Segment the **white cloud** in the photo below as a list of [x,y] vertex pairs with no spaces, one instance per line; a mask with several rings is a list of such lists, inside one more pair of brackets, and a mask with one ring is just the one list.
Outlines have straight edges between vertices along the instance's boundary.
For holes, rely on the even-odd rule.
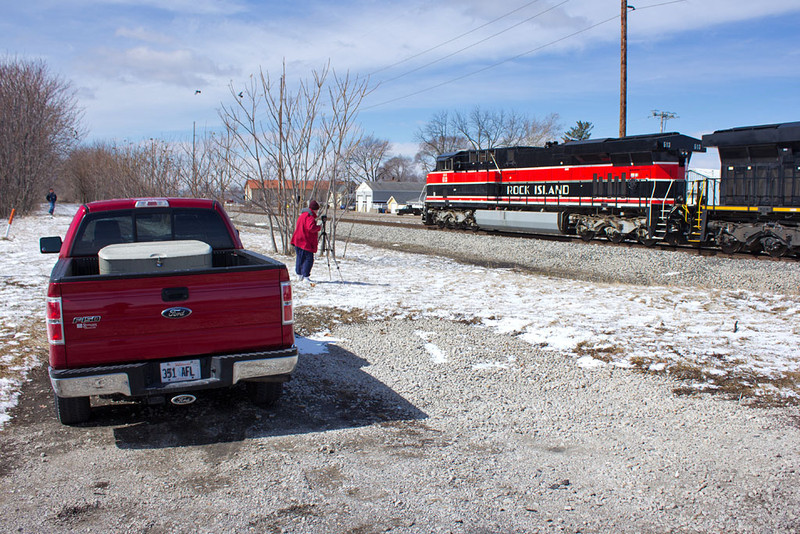
[[223,15],[228,15],[242,12],[247,10],[246,2],[235,0],[87,0],[86,4],[102,5],[107,6],[122,6],[138,8],[147,7],[180,14]]
[[[299,3],[232,0],[77,0],[67,3],[36,0],[38,8],[47,3],[49,20],[20,4],[4,11],[10,44],[31,57],[43,57],[86,95],[94,95],[87,113],[92,131],[120,129],[120,136],[131,135],[128,125],[144,123],[142,112],[125,118],[123,108],[152,111],[151,136],[205,116],[214,118],[219,102],[227,98],[227,83],[240,84],[261,68],[274,75],[286,60],[288,80],[306,78],[329,61],[336,70],[362,76],[396,65],[375,74],[373,81],[387,80],[420,67],[419,71],[382,86],[365,101],[364,107],[388,101],[392,104],[375,108],[388,119],[368,129],[397,143],[410,143],[417,122],[427,120],[435,110],[471,108],[476,105],[510,108],[539,115],[557,111],[567,124],[578,118],[595,122],[597,132],[614,130],[618,84],[619,1],[613,0],[549,0],[488,3],[483,0],[393,1],[356,0],[343,3],[315,0]],[[675,125],[689,130],[718,125],[720,118],[702,110],[706,123],[690,123],[687,103],[708,100],[716,86],[733,93],[732,85],[761,76],[787,76],[779,87],[790,87],[797,78],[786,67],[800,48],[792,43],[792,29],[786,26],[774,39],[763,37],[763,27],[800,12],[798,0],[776,0],[762,5],[746,0],[692,0],[651,8],[665,0],[630,0],[637,8],[629,17],[629,121],[635,120],[637,98],[642,99],[642,114],[655,107],[677,111],[684,121]],[[430,66],[424,66],[551,8],[547,13]],[[723,24],[737,22],[760,28],[762,35],[739,31],[734,37]],[[175,112],[165,116],[155,104],[171,92]],[[36,27],[15,30],[20,21],[35,21]],[[517,12],[485,27],[479,27],[519,7]],[[585,32],[575,33],[610,17],[610,22]],[[196,87],[203,89],[203,98],[186,98]],[[469,75],[522,54],[520,59]],[[476,27],[481,28],[459,39],[452,39]],[[716,108],[730,104],[717,98]],[[755,114],[744,121],[759,123]]]
[[209,79],[236,74],[236,69],[219,67],[210,59],[187,49],[164,51],[155,50],[145,45],[124,50],[105,49],[98,52],[99,61],[92,63],[95,74],[99,74],[133,83],[144,83],[154,81],[188,87],[202,87]]
[[149,43],[166,44],[173,42],[173,39],[167,35],[159,32],[148,30],[144,26],[139,26],[134,28],[122,27],[118,28],[114,35],[117,37],[121,37]]

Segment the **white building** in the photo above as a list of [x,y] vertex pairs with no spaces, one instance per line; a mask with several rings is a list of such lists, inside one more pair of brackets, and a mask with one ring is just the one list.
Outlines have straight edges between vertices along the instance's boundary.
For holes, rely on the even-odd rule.
[[418,199],[422,193],[425,184],[420,182],[364,182],[357,187],[356,192],[356,211],[363,212],[387,211],[389,200],[393,197],[396,199],[407,199],[411,198]]

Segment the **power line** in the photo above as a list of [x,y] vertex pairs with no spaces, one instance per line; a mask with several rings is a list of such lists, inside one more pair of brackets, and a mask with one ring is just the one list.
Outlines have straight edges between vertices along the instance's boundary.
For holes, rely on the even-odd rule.
[[533,4],[537,3],[542,0],[533,0],[525,4],[490,21],[439,44],[401,60],[372,72],[369,76],[372,76],[401,64],[444,46],[453,42],[490,25],[519,11]]
[[388,83],[413,73],[458,54],[466,50],[496,37],[545,14],[561,6],[570,1],[571,0],[565,0],[558,4],[553,6],[507,28],[455,51],[447,55],[394,77],[379,83]]
[[361,109],[366,110],[381,106],[418,95],[423,93],[463,79],[468,77],[491,69],[501,65],[538,51],[557,43],[586,32],[601,25],[617,19],[620,16],[616,15],[612,17],[596,23],[565,36],[504,60],[470,72],[460,76],[403,96],[392,99],[376,104]]
[[688,0],[672,0],[670,1],[664,2],[656,4],[654,4],[642,7],[637,7],[636,10],[642,10],[652,8],[659,7],[667,5],[686,2]]
[[[553,41],[549,42],[527,51],[498,62],[457,77],[411,93],[375,104],[361,108],[363,110],[368,110],[421,94],[486,71],[506,63],[510,62],[586,32],[597,27],[617,19],[619,15],[614,16],[591,25]],[[687,0],[673,0],[636,8],[638,11],[673,4],[685,2]],[[432,50],[459,38],[471,32],[471,31],[428,50]],[[426,51],[396,63],[392,65],[397,65],[407,60],[427,52]],[[502,18],[502,16],[489,23],[483,25],[483,27]],[[425,66],[435,63],[445,58],[441,58]],[[510,14],[523,8],[519,8],[509,13]],[[526,7],[535,2],[532,2],[522,7]],[[469,48],[474,45],[471,45],[459,51]],[[389,67],[375,71],[379,72]],[[413,72],[420,69],[415,69],[409,72]],[[388,80],[391,81],[401,76]]]

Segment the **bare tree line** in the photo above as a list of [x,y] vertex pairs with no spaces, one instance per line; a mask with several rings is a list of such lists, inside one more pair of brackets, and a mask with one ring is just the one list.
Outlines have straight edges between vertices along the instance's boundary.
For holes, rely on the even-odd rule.
[[486,110],[477,106],[467,113],[442,111],[434,115],[430,121],[417,130],[415,137],[420,146],[416,158],[426,172],[435,167],[435,163],[437,155],[468,149],[490,149],[503,146],[543,146],[546,142],[556,140],[561,131],[558,114],[552,113],[541,119],[524,115],[513,111],[497,110]]
[[439,154],[465,149],[483,149],[514,145],[541,145],[556,138],[560,129],[556,113],[539,119],[510,111],[484,110],[477,106],[467,113],[440,111],[415,132],[419,148],[415,158],[393,154],[391,142],[363,133],[357,121],[359,106],[371,89],[367,80],[338,74],[328,65],[312,72],[309,79],[287,80],[285,64],[276,76],[262,69],[241,86],[229,84],[230,99],[218,108],[222,131],[205,131],[185,143],[153,139],[137,142],[100,142],[78,146],[82,134],[79,129],[80,112],[69,84],[49,74],[43,63],[8,60],[0,66],[0,108],[3,112],[0,128],[0,213],[7,214],[13,206],[24,213],[40,203],[44,192],[59,176],[62,197],[82,202],[108,198],[156,196],[188,196],[227,200],[240,193],[248,182],[260,184],[263,195],[252,198],[254,204],[264,212],[269,226],[273,250],[290,253],[290,237],[297,217],[311,197],[327,208],[333,245],[339,208],[347,204],[356,184],[366,181],[422,181],[421,172],[432,168]]
[[40,61],[25,61],[14,58],[7,58],[0,62],[0,216],[6,217],[14,207],[22,213],[30,212],[44,200],[44,194],[57,176],[61,162],[71,149],[77,145],[83,135],[79,128],[80,113],[75,95],[69,83],[49,73],[45,64]]
[[234,185],[236,177],[225,162],[229,157],[230,144],[226,144],[227,139],[212,132],[204,135],[192,143],[170,143],[155,139],[134,143],[99,142],[74,149],[64,161],[61,176],[61,184],[65,189],[66,197],[79,202],[88,202],[100,199],[157,196],[190,196],[214,199],[224,201]]

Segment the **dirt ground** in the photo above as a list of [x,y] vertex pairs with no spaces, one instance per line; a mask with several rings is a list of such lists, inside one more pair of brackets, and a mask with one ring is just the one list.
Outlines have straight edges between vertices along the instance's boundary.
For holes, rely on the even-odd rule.
[[[330,353],[304,356],[279,405],[266,410],[250,404],[243,389],[212,391],[190,406],[152,405],[105,401],[94,404],[91,422],[73,427],[61,426],[55,418],[46,367],[36,367],[0,437],[1,532],[109,532],[142,533],[237,532],[410,532],[797,532],[800,528],[800,444],[797,409],[790,407],[763,409],[742,406],[719,397],[675,395],[676,382],[621,369],[583,370],[556,355],[469,324],[444,321],[369,321],[355,312],[342,317],[298,312],[298,331],[306,332],[332,325]],[[424,341],[449,347],[445,373],[432,368]],[[509,368],[485,367],[485,361],[511,354],[516,355]]]

